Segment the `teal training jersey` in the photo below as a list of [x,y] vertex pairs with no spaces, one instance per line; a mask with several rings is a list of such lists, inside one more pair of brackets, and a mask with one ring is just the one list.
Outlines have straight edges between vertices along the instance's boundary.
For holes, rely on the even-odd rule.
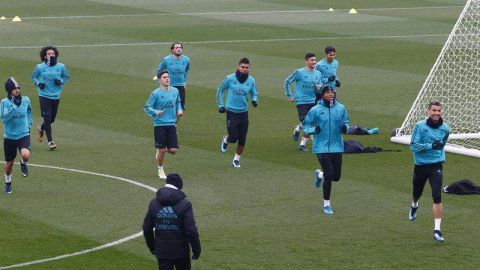
[[348,130],[349,124],[349,117],[344,105],[340,103],[336,102],[331,106],[327,105],[323,99],[317,105],[311,108],[302,124],[302,127],[307,135],[308,133],[307,129],[318,126],[321,130],[318,134],[314,134],[313,139],[312,153],[316,154],[323,153],[344,153],[344,147],[341,129],[343,125],[346,125]]
[[449,135],[449,129],[448,125],[444,123],[440,127],[436,128],[432,128],[427,125],[426,120],[422,120],[417,123],[414,128],[411,139],[410,147],[414,157],[414,161],[416,165],[425,165],[437,163],[443,163],[445,160],[445,150],[436,150],[432,149],[432,144],[436,141],[440,141],[444,144],[446,143]]
[[[247,80],[243,83],[240,83],[234,74],[229,74],[223,81],[220,85],[217,90],[217,102],[218,108],[222,107],[226,107],[228,111],[239,113],[248,111],[248,95],[250,94],[252,101],[258,101],[258,94],[255,81],[253,77],[249,76]],[[225,90],[227,92],[226,97],[226,106],[224,100],[224,94]]]
[[[40,64],[37,64],[32,74],[32,80],[37,89],[39,96],[51,99],[60,99],[61,94],[63,90],[63,85],[69,81],[69,74],[67,69],[64,64],[59,62],[53,66],[49,66],[44,62]],[[43,90],[38,87],[38,83],[44,83],[45,87]],[[61,84],[57,86],[54,82],[54,78],[60,80]]]
[[329,82],[328,79],[331,76],[335,76],[335,80],[339,80],[337,73],[337,71],[339,64],[338,60],[334,59],[330,64],[325,58],[318,62],[315,68],[317,70],[321,72],[322,76],[322,85],[328,84],[335,92],[336,90],[335,81]]
[[[154,122],[154,126],[174,126],[177,121],[177,113],[182,112],[181,105],[181,101],[178,89],[174,87],[170,87],[169,90],[158,88],[152,92],[144,107],[144,111],[147,115],[152,117]],[[158,116],[159,111],[163,111],[162,115]]]
[[157,75],[161,71],[166,70],[169,72],[170,80],[170,86],[186,86],[186,82],[188,78],[188,74],[190,66],[190,61],[188,57],[182,54],[179,59],[175,58],[172,54],[168,56],[164,57],[159,65],[157,71]]
[[28,97],[22,95],[22,102],[18,107],[14,102],[7,98],[2,99],[0,103],[0,116],[2,120],[4,127],[4,138],[13,140],[17,140],[28,135],[32,124],[32,112],[31,103]]
[[316,91],[316,85],[322,85],[321,78],[322,80],[322,74],[317,70],[308,71],[307,68],[300,68],[292,73],[285,81],[284,86],[285,94],[288,98],[292,98],[291,85],[295,81],[295,92],[294,96],[296,105],[303,104],[311,104],[315,103],[315,93],[320,91]]

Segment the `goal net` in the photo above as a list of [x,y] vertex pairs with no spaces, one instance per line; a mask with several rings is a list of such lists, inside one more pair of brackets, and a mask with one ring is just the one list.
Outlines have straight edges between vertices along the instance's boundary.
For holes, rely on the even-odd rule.
[[409,144],[414,125],[419,121],[427,117],[427,106],[432,101],[437,100],[442,103],[443,118],[450,128],[450,136],[445,151],[472,156],[480,157],[480,0],[469,0],[456,23],[435,63],[423,85],[414,103],[401,127],[396,130],[391,138],[391,142]]

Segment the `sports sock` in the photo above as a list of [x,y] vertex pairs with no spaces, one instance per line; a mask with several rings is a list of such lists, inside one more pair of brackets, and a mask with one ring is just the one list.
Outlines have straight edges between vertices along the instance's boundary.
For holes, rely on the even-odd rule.
[[239,161],[241,156],[237,154],[236,155],[235,153],[234,160],[238,160]]
[[228,144],[228,136],[225,136],[223,140],[223,143]]
[[441,218],[435,218],[434,220],[435,226],[434,230],[436,230],[441,231],[440,227],[441,223]]
[[8,175],[4,174],[5,176],[5,181],[6,183],[10,183],[11,181],[11,175]]
[[329,206],[330,206],[330,200],[324,200],[324,207]]
[[302,139],[300,143],[300,145],[301,145],[305,146],[308,140],[308,138],[302,137]]
[[23,159],[22,157],[20,161],[22,164],[26,164],[26,160],[25,162]]
[[412,207],[414,208],[418,208],[418,201],[416,202],[412,201]]
[[160,170],[163,169],[163,165],[158,165],[158,169]]

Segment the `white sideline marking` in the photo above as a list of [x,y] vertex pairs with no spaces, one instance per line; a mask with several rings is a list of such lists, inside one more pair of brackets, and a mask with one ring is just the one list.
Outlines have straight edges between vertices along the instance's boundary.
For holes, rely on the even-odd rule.
[[[41,259],[23,263],[0,267],[0,269],[8,269],[21,267],[53,261],[70,257],[77,256],[96,251],[110,247],[115,246],[139,237],[143,235],[143,230],[137,233],[123,238],[115,241],[111,242],[92,248],[76,252],[49,258]],[[104,177],[113,179],[117,180],[138,186],[149,190],[155,192],[158,190],[153,187],[146,185],[130,179],[99,173],[81,170],[53,166],[34,164],[28,164],[29,166],[67,171],[80,173],[84,174]]]
[[[22,17],[22,20],[49,19],[87,19],[96,18],[119,17],[134,17],[157,16],[187,16],[210,15],[232,15],[255,14],[298,13],[311,13],[330,12],[326,9],[312,9],[310,10],[276,10],[254,11],[230,11],[222,12],[197,12],[175,13],[155,13],[133,14],[116,14],[94,15],[61,16],[40,16]],[[372,8],[356,9],[359,11],[376,11],[399,10],[413,10],[436,9],[463,8],[465,6],[434,6],[430,7],[408,7],[378,8]],[[335,11],[348,11],[351,9],[338,9]],[[11,17],[6,19],[12,19]]]
[[[374,36],[362,36],[340,37],[322,37],[300,38],[257,39],[243,40],[221,40],[199,41],[186,41],[181,43],[188,44],[210,44],[233,43],[244,43],[267,42],[290,41],[298,41],[321,40],[351,40],[370,39],[409,38],[443,37],[447,37],[449,34],[426,34],[424,35],[396,35]],[[166,42],[152,42],[130,43],[114,43],[92,44],[61,45],[56,45],[57,48],[70,48],[93,47],[109,47],[132,46],[147,46],[166,45],[170,45],[171,41]],[[32,49],[41,48],[45,45],[40,45],[36,46],[0,46],[0,49]]]

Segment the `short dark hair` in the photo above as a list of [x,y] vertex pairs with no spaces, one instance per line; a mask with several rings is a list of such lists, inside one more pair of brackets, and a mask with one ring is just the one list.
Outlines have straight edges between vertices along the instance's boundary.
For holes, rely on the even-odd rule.
[[160,79],[161,76],[166,73],[168,74],[170,73],[166,70],[162,70],[158,72],[160,73],[157,74],[157,78]]
[[41,49],[40,54],[41,61],[44,61],[47,54],[48,49],[49,50],[53,50],[55,53],[55,55],[58,59],[59,55],[59,52],[57,48],[52,46],[46,46]]
[[327,46],[325,49],[325,54],[328,54],[332,52],[336,52],[335,48],[331,46]]
[[438,101],[431,101],[428,105],[428,109],[431,109],[432,106],[438,106],[442,107],[442,104]]
[[305,60],[309,60],[307,59],[317,56],[313,53],[307,53],[305,56]]
[[173,50],[176,44],[182,45],[181,46],[183,50],[183,44],[180,42],[175,42],[171,44],[170,50]]
[[250,65],[250,62],[248,58],[244,57],[245,58],[241,58],[239,61],[239,65],[242,64],[246,64]]

